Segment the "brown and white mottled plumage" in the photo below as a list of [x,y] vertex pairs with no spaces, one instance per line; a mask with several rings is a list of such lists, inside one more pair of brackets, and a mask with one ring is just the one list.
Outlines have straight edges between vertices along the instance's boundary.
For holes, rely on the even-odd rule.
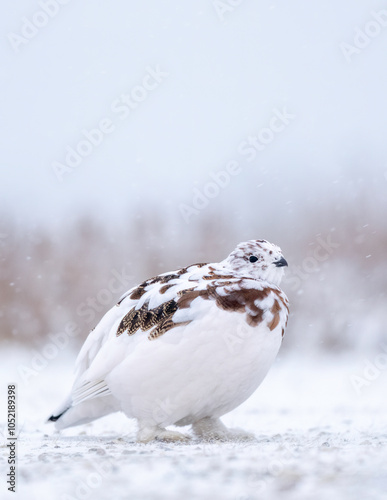
[[226,429],[218,418],[239,405],[252,394],[264,378],[279,349],[288,318],[288,300],[279,287],[286,261],[278,247],[264,240],[252,240],[241,244],[222,262],[210,264],[198,264],[152,278],[129,290],[105,316],[88,337],[77,359],[77,376],[70,397],[57,413],[50,418],[61,428],[89,421],[111,412],[120,410],[139,421],[139,441],[148,441],[152,439],[183,439],[184,435],[164,429],[169,425],[192,425],[195,433],[202,437],[227,438],[236,433]]

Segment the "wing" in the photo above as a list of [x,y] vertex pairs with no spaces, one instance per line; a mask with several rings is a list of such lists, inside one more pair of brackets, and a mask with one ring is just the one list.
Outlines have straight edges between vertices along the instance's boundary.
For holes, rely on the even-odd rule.
[[[197,284],[198,272],[205,264],[198,264],[170,273],[165,273],[150,279],[131,289],[120,298],[116,306],[106,313],[97,326],[90,333],[82,347],[76,362],[76,381],[74,385],[74,390],[78,390],[81,384],[102,380],[107,373],[122,360],[125,355],[128,343],[127,336],[133,336],[137,331],[149,332],[149,339],[155,339],[173,327],[185,322],[175,323],[172,318],[177,309],[176,300],[184,291],[193,287]],[[141,341],[147,340],[147,336],[141,336]],[[122,335],[122,339],[116,338]],[[136,338],[136,342],[140,339]]]

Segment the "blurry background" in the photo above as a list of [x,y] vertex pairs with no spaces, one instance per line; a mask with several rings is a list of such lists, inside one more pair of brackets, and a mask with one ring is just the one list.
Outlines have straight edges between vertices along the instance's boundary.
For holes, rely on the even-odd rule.
[[[62,332],[62,349],[77,349],[89,331],[127,288],[150,276],[196,262],[222,260],[240,241],[263,237],[281,246],[290,266],[283,287],[291,302],[291,315],[283,352],[302,350],[314,353],[356,350],[377,351],[386,339],[387,231],[387,94],[387,7],[382,1],[339,2],[200,0],[193,2],[159,1],[97,1],[21,0],[4,6],[1,18],[1,133],[0,316],[2,341],[41,348]],[[76,335],[63,333],[75,326]]]

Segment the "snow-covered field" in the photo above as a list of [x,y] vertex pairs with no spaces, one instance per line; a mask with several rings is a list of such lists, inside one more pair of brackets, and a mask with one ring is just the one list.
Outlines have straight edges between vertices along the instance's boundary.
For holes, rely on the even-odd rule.
[[[109,416],[94,423],[57,433],[44,420],[62,399],[70,385],[74,358],[68,355],[58,356],[26,383],[21,382],[18,370],[21,365],[29,366],[31,355],[27,352],[3,350],[0,358],[1,392],[1,428],[3,432],[1,460],[1,485],[0,498],[16,498],[25,500],[114,499],[278,499],[350,499],[354,498],[387,499],[387,358],[356,355],[332,358],[321,355],[279,358],[263,384],[249,401],[222,419],[227,425],[255,432],[256,441],[247,443],[205,443],[194,440],[188,444],[157,443],[144,445],[135,443],[135,423],[118,414]],[[5,484],[8,450],[6,446],[6,385],[18,380],[18,414],[19,422],[17,495],[8,492]]]

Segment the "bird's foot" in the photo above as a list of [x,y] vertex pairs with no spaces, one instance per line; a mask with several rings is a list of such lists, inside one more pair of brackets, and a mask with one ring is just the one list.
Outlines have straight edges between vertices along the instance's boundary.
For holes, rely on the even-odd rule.
[[170,430],[156,426],[148,427],[140,427],[137,436],[137,441],[141,443],[148,443],[152,441],[175,442],[188,442],[191,438],[188,436],[179,432]]
[[255,435],[238,428],[232,429],[227,428],[219,419],[205,418],[192,425],[193,432],[198,437],[206,441],[251,441],[255,440]]

